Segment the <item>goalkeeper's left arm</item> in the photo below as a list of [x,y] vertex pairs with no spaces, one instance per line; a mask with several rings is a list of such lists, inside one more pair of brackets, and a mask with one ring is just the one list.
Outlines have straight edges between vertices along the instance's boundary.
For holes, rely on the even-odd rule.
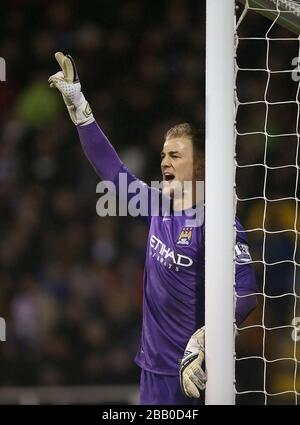
[[[200,398],[200,391],[204,390],[206,386],[207,376],[203,366],[205,358],[205,326],[197,330],[191,337],[186,347],[183,358],[180,362],[180,380],[181,388],[185,395],[191,398]],[[250,303],[248,297],[242,298],[237,306],[236,317],[237,324],[239,325],[241,321],[240,317],[246,318],[249,313],[255,306],[252,301]]]
[[[203,326],[192,335],[186,347],[183,358],[180,363],[180,381],[182,390],[189,398],[200,398],[200,391],[205,389],[207,377],[203,367],[205,356],[205,327]],[[248,249],[247,240],[240,240],[240,247],[244,247],[243,258],[244,263],[241,263],[241,256],[237,255],[236,278],[236,286],[237,298],[235,315],[237,327],[247,318],[249,314],[256,306],[256,284],[254,271],[250,263],[251,259]],[[241,224],[237,222],[239,229],[241,229]],[[242,237],[239,233],[238,240]]]

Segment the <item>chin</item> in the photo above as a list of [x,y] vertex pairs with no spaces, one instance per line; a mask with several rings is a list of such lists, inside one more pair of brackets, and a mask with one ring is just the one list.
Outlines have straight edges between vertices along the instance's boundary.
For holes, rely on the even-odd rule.
[[163,187],[162,191],[163,195],[168,196],[172,198],[180,198],[182,197],[183,189],[181,184],[182,183],[177,180],[173,180],[170,182],[164,181],[163,183]]

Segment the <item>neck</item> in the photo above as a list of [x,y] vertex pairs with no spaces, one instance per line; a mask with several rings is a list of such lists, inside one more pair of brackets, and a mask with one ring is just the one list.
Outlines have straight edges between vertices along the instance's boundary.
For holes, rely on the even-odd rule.
[[183,191],[182,196],[180,197],[174,197],[173,200],[173,210],[176,211],[180,211],[188,209],[194,206],[198,203],[202,201],[204,201],[204,181],[198,181],[193,184],[192,190]]
[[183,193],[182,197],[178,198],[178,197],[173,199],[173,210],[176,211],[180,211],[188,209],[195,205],[196,201],[196,194],[194,193]]

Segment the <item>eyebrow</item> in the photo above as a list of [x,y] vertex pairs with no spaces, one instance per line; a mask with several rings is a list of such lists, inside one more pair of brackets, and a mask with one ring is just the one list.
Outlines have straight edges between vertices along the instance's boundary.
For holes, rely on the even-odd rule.
[[[167,153],[172,154],[180,154],[180,152],[178,151],[170,151]],[[165,154],[164,150],[163,152],[162,150],[160,154],[161,155]]]

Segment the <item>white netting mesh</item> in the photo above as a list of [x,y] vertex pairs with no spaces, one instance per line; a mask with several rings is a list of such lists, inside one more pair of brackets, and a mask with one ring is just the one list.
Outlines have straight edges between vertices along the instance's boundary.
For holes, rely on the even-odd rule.
[[[258,296],[258,307],[240,327],[236,341],[236,404],[298,404],[300,400],[300,256],[299,176],[300,154],[299,150],[300,112],[300,70],[299,66],[300,46],[300,37],[282,26],[291,20],[294,29],[298,18],[300,27],[300,5],[294,1],[259,0],[255,2],[246,2],[246,8],[237,2],[236,71],[236,188],[237,214],[245,228],[248,236],[257,280]],[[272,12],[272,20],[263,16],[262,12]]]

